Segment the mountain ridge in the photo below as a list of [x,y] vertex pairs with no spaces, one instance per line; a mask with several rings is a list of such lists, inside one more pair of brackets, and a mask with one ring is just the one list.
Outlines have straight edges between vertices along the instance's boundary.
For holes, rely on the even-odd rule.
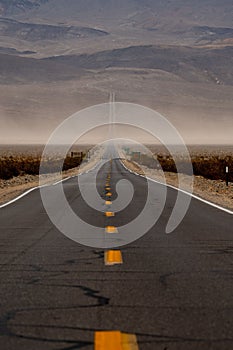
[[146,45],[148,46],[132,46],[121,49],[108,50],[99,52],[93,54],[67,55],[54,56],[42,59],[30,58],[16,57],[12,58],[8,55],[0,54],[0,72],[2,80],[4,80],[4,76],[10,78],[17,76],[24,77],[30,81],[38,79],[50,79],[55,80],[68,79],[72,76],[76,76],[90,70],[105,70],[111,68],[126,68],[155,69],[174,74],[187,81],[194,82],[200,82],[200,81],[218,84],[233,85],[233,74],[232,67],[233,47],[228,47],[220,49],[199,49],[190,47],[160,46]]
[[0,0],[0,15],[3,16],[11,15],[16,14],[22,12],[26,12],[34,8],[38,8],[40,5],[45,3],[50,0],[9,0]]
[[83,27],[58,25],[46,24],[40,24],[20,22],[12,19],[6,18],[0,18],[0,28],[1,36],[7,36],[17,38],[23,40],[49,40],[86,38],[91,36],[94,37],[103,36],[109,34],[107,32],[89,27]]

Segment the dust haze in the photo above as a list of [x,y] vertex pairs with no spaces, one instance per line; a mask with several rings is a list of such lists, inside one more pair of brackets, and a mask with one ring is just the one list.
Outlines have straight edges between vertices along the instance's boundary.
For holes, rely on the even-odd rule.
[[[165,116],[178,130],[187,144],[232,144],[233,120],[232,114],[233,100],[233,67],[232,63],[233,49],[232,1],[207,0],[194,2],[178,0],[168,3],[163,2],[127,0],[120,4],[103,0],[95,1],[22,1],[0,1],[0,125],[0,144],[8,144],[45,143],[55,128],[66,118],[84,108],[109,101],[109,93],[114,90],[117,102],[128,102],[140,104],[153,109]],[[127,130],[118,126],[116,135],[123,138],[129,136],[139,142],[150,143],[155,142],[150,136],[137,130]],[[92,144],[103,141],[103,132],[95,130],[84,136],[80,142]]]

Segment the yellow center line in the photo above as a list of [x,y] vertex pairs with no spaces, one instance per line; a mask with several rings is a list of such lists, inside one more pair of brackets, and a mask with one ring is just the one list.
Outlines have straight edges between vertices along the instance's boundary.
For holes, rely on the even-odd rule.
[[115,213],[110,211],[106,211],[108,212],[105,212],[105,216],[108,217],[114,217],[115,215]]
[[104,332],[95,332],[95,346],[94,350],[139,350],[139,347],[138,347],[136,335],[130,334],[126,334],[119,331],[106,331]]
[[118,331],[111,331],[107,332],[96,332],[95,335],[95,346],[94,350],[120,350],[122,349],[121,344],[121,333]]
[[139,350],[139,348],[137,343],[137,339],[136,335],[132,334],[126,334],[122,333],[122,350]]
[[110,193],[109,191],[106,195],[107,197],[111,197],[112,195],[111,191]]
[[118,233],[118,231],[116,227],[114,226],[108,226],[105,228],[105,232],[108,233]]
[[112,250],[108,251],[105,251],[104,260],[106,266],[111,266],[119,264],[123,264],[123,261],[121,251],[117,250]]

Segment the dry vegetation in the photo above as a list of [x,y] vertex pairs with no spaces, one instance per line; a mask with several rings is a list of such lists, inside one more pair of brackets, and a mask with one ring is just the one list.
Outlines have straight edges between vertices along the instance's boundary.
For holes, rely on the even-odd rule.
[[[15,157],[9,156],[11,157],[5,157],[0,159],[0,179],[8,180],[9,179],[26,174],[31,175],[38,175],[39,171],[43,174],[55,173],[59,171],[63,162],[63,159],[50,159],[46,161],[41,162],[41,157]],[[79,166],[82,161],[82,157],[73,157],[67,156],[62,167],[63,171],[65,171]]]
[[[85,158],[81,165],[79,157],[75,158],[67,157],[63,166],[63,170],[62,174],[59,172],[49,172],[51,171],[55,171],[57,166],[62,165],[61,156],[61,149],[57,147],[51,151],[51,154],[44,164],[44,174],[42,178],[38,174],[38,163],[41,158],[41,155],[43,150],[43,146],[26,146],[2,146],[0,149],[0,163],[5,165],[4,173],[7,174],[8,179],[2,179],[0,176],[0,204],[4,204],[15,198],[30,189],[38,187],[39,185],[52,184],[61,180],[61,175],[63,179],[68,177],[75,176],[80,172],[87,171],[94,167],[99,158],[98,151],[87,160]],[[90,147],[91,146],[74,146],[71,151],[81,151],[85,154]],[[15,174],[19,173],[20,175],[9,178],[14,173]],[[10,159],[10,163],[6,161]],[[30,174],[35,172],[35,175]]]
[[[226,207],[233,209],[233,147],[210,148],[209,145],[206,149],[202,147],[192,147],[190,151],[194,172],[194,193],[199,196]],[[28,147],[15,147],[2,147],[0,155],[0,204],[8,201],[29,188],[38,186],[39,177],[38,175],[42,151],[43,147]],[[126,166],[139,173],[145,174],[150,177],[154,177],[158,180],[162,179],[161,167],[165,173],[167,183],[177,187],[177,180],[176,167],[172,158],[166,149],[154,147],[149,147],[154,155],[153,159],[147,155],[141,155],[140,161],[132,162],[125,162]],[[57,180],[57,169],[61,164],[60,150],[56,148],[51,154],[51,157],[43,163],[43,173],[47,174],[46,179],[50,184]],[[68,156],[63,164],[63,177],[72,176],[79,171],[80,158],[72,158]],[[178,158],[184,175],[187,162],[184,156],[179,154]],[[229,186],[226,188],[225,179],[226,179],[225,170],[225,165],[229,165]],[[84,152],[92,146],[79,149]],[[98,160],[95,155],[93,161],[97,162]],[[132,155],[128,155],[128,159],[132,160]],[[94,165],[88,163],[91,168]],[[184,176],[184,185],[185,183],[185,174]]]
[[[193,174],[197,176],[202,176],[208,179],[215,180],[226,180],[226,166],[228,166],[230,170],[229,176],[228,178],[230,182],[233,182],[233,157],[231,156],[223,157],[210,155],[207,157],[197,155],[192,157]],[[164,172],[168,172],[177,173],[177,168],[174,159],[170,156],[157,155],[158,162],[161,166]],[[152,159],[148,156],[144,155],[139,162],[140,164],[145,165],[150,168],[158,168],[156,160]],[[180,172],[185,173],[183,174],[188,174],[187,167],[187,161],[181,159],[177,161],[177,165],[179,165]]]
[[[199,146],[189,147],[190,153],[194,170],[193,185],[193,192],[198,196],[221,206],[233,210],[233,146],[223,146],[219,147],[215,146],[206,146],[208,147]],[[151,156],[141,154],[141,159],[132,161],[132,155],[128,154],[127,158],[128,160],[124,162],[127,167],[136,172],[154,179],[160,182],[166,181],[167,184],[177,187],[179,185],[178,180],[176,167],[172,158],[164,147],[149,147],[154,156],[153,160]],[[187,162],[184,157],[178,152],[177,157],[183,167],[183,174],[181,174],[182,183],[181,187],[185,190],[190,191],[190,177],[185,174],[185,166]],[[229,186],[227,187],[225,182],[226,178],[225,169],[226,163],[229,167]]]
[[20,146],[11,148],[7,150],[2,149],[2,154],[0,154],[0,179],[4,180],[8,180],[18,176],[31,175],[39,175],[39,171],[42,174],[52,174],[58,172],[61,168],[65,171],[78,167],[82,161],[85,156],[85,151],[84,153],[82,149],[82,155],[72,157],[68,154],[64,160],[61,158],[59,149],[51,151],[51,155],[46,159],[42,158],[42,148],[38,146],[36,147],[27,147],[26,152],[23,145],[21,148]]
[[[197,146],[189,148],[193,169],[194,175],[203,177],[212,180],[226,180],[226,165],[229,169],[228,181],[233,183],[233,148],[229,146],[216,147],[212,146],[207,147],[206,149]],[[165,172],[177,173],[177,169],[173,157],[164,149],[158,148],[156,151],[154,148],[150,148],[153,154],[155,159],[147,155],[141,155],[140,160],[138,160],[138,163],[152,169],[155,168],[159,169],[159,164]],[[176,163],[179,167],[181,173],[187,174],[187,166],[188,160],[181,154],[177,153],[176,158]]]

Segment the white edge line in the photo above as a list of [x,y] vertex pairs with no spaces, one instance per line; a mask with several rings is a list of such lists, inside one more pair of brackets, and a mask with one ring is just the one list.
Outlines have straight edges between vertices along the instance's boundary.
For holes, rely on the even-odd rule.
[[35,187],[30,189],[13,199],[8,202],[4,203],[5,204],[0,205],[0,209],[1,209],[14,203],[20,199],[24,197],[33,191],[37,189],[44,188],[42,187],[54,186],[58,185],[60,183],[67,181],[72,178],[77,177],[77,176],[86,174],[91,171],[94,170],[97,165],[95,165],[95,166],[86,172],[80,173],[76,175],[68,177],[64,179],[60,180],[57,182],[52,184],[48,184]]
[[171,185],[162,183],[149,177],[145,177],[149,180],[156,183],[163,185],[181,192],[194,198],[211,206],[221,210],[232,215],[233,215],[233,211],[230,210],[220,206],[214,203],[204,199],[192,193],[186,192],[188,191],[183,190]]
[[[196,199],[209,205],[225,212],[229,214],[233,215],[233,211],[230,210],[213,203],[206,200],[193,194],[186,191],[178,188],[174,186],[167,184],[165,184],[149,177],[145,176],[144,176],[133,171],[128,169],[121,161],[121,163],[125,169],[131,173],[135,174],[135,175],[143,177],[151,181],[162,185],[173,189],[179,191]],[[12,204],[30,193],[35,190],[41,188],[46,187],[51,185],[44,185],[42,186],[38,186],[30,189],[19,196],[8,202],[2,205],[0,205],[0,209]],[[62,182],[68,181],[70,179],[80,175],[83,175],[94,169],[95,167],[94,168],[86,172],[78,174],[74,176],[68,177],[53,184],[52,185],[54,186]]]
[[4,203],[5,204],[0,205],[0,209],[5,207],[11,204],[12,204],[20,199],[24,197],[33,191],[37,189],[38,189],[50,186],[54,186],[59,183],[65,181],[66,181],[72,177],[67,177],[69,178],[66,178],[56,183],[52,184],[47,184],[35,187],[30,189],[13,199],[8,202]]
[[80,175],[84,175],[95,169],[97,167],[98,163],[94,165],[94,167],[85,172],[77,174],[77,175],[67,177],[64,179],[58,181],[52,184],[49,184],[35,187],[31,188],[25,192],[23,193],[19,196],[11,200],[10,201],[0,205],[0,209],[7,207],[9,205],[14,203],[20,199],[26,196],[33,191],[34,191],[37,189],[50,186],[55,186],[62,182],[64,182],[69,180],[72,178],[76,177]]
[[64,179],[60,180],[53,184],[51,185],[55,186],[63,182],[67,181],[73,177],[75,176],[71,176],[69,177],[68,177]]
[[[130,171],[130,172],[145,178],[151,181],[162,185],[173,189],[179,191],[196,199],[200,201],[213,207],[223,211],[229,214],[233,215],[233,211],[230,210],[220,206],[214,203],[204,199],[194,194],[178,188],[174,186],[160,182],[156,180],[146,176],[144,176],[133,171]],[[121,163],[126,170],[129,170],[122,162]]]
[[94,168],[91,168],[88,170],[81,173],[78,173],[78,174],[73,177],[75,177],[87,174],[93,171],[94,169],[95,171],[95,167],[96,169],[99,163],[97,163],[92,167]]
[[11,204],[12,204],[22,198],[30,193],[35,190],[41,188],[49,186],[50,185],[41,185],[43,186],[38,186],[30,189],[23,193],[17,197],[8,202],[1,205],[0,204],[0,209],[5,207]]

